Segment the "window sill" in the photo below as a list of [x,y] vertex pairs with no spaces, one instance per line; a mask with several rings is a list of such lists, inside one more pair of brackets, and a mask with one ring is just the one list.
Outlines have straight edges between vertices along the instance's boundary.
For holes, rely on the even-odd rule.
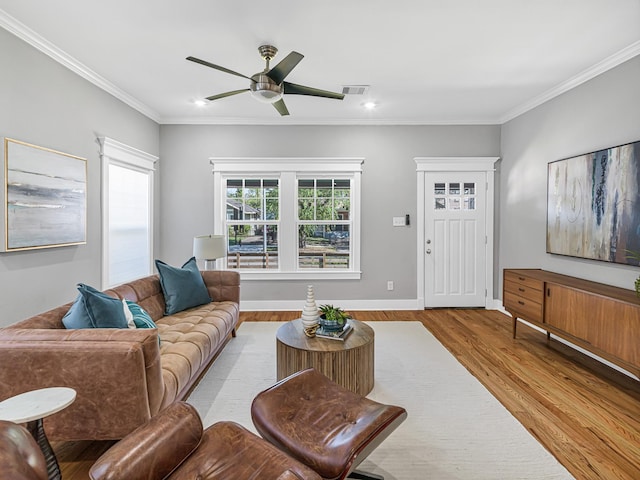
[[357,280],[361,279],[361,271],[345,271],[341,272],[333,271],[320,271],[316,270],[312,271],[297,272],[261,271],[251,271],[239,269],[232,269],[240,273],[242,281],[266,280],[264,281],[284,280]]

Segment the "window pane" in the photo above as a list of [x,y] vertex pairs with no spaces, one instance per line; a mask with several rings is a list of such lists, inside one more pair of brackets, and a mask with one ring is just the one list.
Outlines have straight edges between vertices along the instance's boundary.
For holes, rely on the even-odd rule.
[[333,220],[333,214],[332,201],[330,198],[328,199],[319,198],[316,203],[316,220]]
[[227,236],[228,242],[227,268],[278,269],[278,232],[277,225],[266,224],[266,225],[244,224],[242,225],[232,225],[228,226]]
[[227,179],[226,200],[226,220],[241,220],[256,221],[268,219],[271,220],[277,220],[279,216],[279,196],[278,179]]
[[150,259],[150,233],[149,174],[112,164],[109,164],[109,206],[108,257],[109,285],[115,285],[147,275],[151,272]]
[[313,200],[299,199],[298,204],[298,218],[301,220],[313,220],[315,215],[315,203]]
[[299,246],[298,255],[298,266],[303,269],[310,268],[341,268],[348,269],[350,264],[350,244],[349,225],[342,225],[334,224],[332,225],[299,225],[299,231],[298,242]]

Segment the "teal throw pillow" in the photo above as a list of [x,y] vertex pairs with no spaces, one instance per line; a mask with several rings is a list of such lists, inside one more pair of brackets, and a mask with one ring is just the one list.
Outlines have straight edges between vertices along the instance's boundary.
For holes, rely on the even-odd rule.
[[127,320],[123,310],[121,300],[109,296],[85,284],[78,284],[79,295],[72,306],[62,319],[63,323],[67,329],[94,328],[127,328]]
[[181,268],[171,266],[159,260],[154,260],[159,273],[162,288],[165,300],[165,315],[170,315],[184,310],[190,308],[211,302],[211,300],[201,274],[197,266],[195,257],[191,257]]
[[134,323],[136,328],[157,328],[157,326],[148,313],[141,307],[137,303],[127,300],[126,303],[129,310],[132,314]]

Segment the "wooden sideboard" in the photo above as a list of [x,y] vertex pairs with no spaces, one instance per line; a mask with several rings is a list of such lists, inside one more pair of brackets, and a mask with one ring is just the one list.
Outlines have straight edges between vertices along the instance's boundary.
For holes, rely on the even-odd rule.
[[513,317],[513,335],[515,339],[518,318],[524,320],[546,331],[548,340],[554,334],[640,377],[640,300],[633,291],[537,269],[505,269],[503,281],[503,306]]

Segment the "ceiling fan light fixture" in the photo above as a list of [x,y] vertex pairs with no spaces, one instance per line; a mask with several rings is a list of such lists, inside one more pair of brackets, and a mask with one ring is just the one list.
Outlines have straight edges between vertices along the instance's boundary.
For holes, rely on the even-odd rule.
[[250,86],[251,95],[257,100],[264,103],[274,103],[280,100],[284,94],[282,87],[276,83],[264,73],[259,73],[252,76],[251,79],[253,80]]

